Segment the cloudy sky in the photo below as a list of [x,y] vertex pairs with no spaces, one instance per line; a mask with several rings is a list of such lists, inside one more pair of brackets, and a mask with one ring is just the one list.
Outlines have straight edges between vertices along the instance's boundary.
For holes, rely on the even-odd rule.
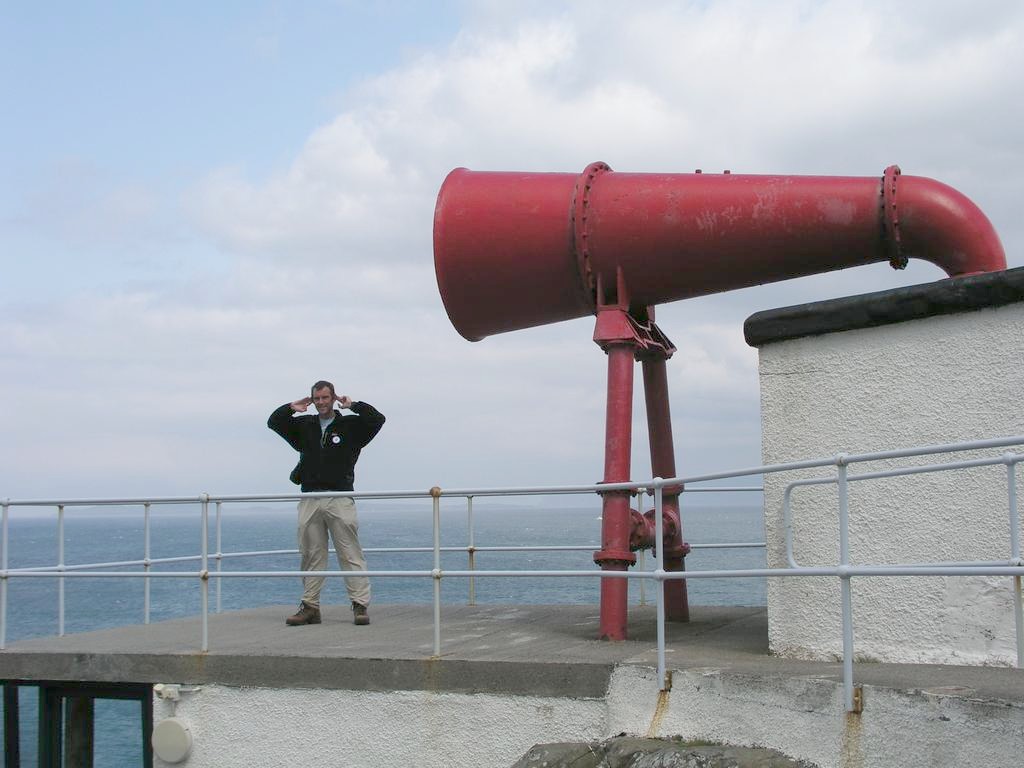
[[[580,483],[597,481],[602,471],[605,357],[591,341],[591,318],[468,342],[452,329],[438,295],[432,264],[432,214],[438,188],[450,169],[578,171],[598,159],[621,171],[879,175],[888,164],[950,184],[978,203],[1000,232],[1011,266],[1024,265],[1024,106],[1024,5],[1017,0],[826,1],[530,2],[86,2],[4,2],[0,11],[0,59],[4,112],[0,127],[0,397],[0,498],[290,491],[291,449],[264,426],[269,412],[323,377],[385,412],[389,423],[361,459],[356,481],[361,489]],[[882,264],[673,304],[659,309],[659,324],[680,350],[669,364],[678,466],[683,475],[760,463],[757,352],[743,343],[742,320],[757,310],[940,279],[937,267],[916,262],[900,273]],[[649,476],[638,376],[633,476]]]

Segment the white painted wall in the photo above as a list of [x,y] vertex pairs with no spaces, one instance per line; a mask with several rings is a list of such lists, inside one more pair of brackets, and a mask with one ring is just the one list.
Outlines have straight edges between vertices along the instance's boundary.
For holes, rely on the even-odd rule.
[[822,768],[892,768],[896,766],[927,766],[934,768],[1011,765],[1019,762],[1021,735],[1024,731],[1024,710],[1018,705],[1001,702],[985,702],[927,691],[910,694],[864,685],[865,710],[858,715],[844,713],[841,682],[834,678],[793,678],[732,674],[728,669],[708,668],[674,672],[672,693],[658,706],[656,672],[635,667],[620,667],[614,674],[609,695],[609,731],[699,739],[776,749],[791,757],[807,760]]
[[[192,753],[182,765],[191,768],[232,768],[410,766],[421,768],[511,767],[534,743],[600,740],[623,732],[644,736],[675,736],[773,748],[825,768],[863,768],[920,765],[942,768],[1017,764],[1024,727],[1024,709],[1018,704],[982,701],[927,691],[911,695],[865,685],[866,710],[859,716],[843,712],[841,682],[825,678],[790,679],[730,673],[727,669],[703,668],[675,672],[672,692],[659,695],[655,669],[624,665],[615,671],[605,700],[411,692],[373,693],[351,691],[246,689],[208,685],[182,696],[175,715],[189,724],[195,742]],[[155,700],[156,722],[172,714],[170,703]],[[156,758],[157,768],[169,765]]]
[[[175,709],[176,716],[189,722],[194,749],[183,765],[193,768],[272,768],[276,766],[302,766],[306,768],[334,768],[376,766],[416,766],[420,768],[448,768],[510,765],[536,743],[566,740],[588,740],[605,731],[606,706],[603,700],[440,693],[427,691],[373,692],[317,689],[297,690],[257,688],[244,689],[209,684],[192,693],[183,693]],[[155,722],[172,715],[171,704],[158,699],[154,701]],[[155,766],[171,765],[155,758]]]
[[[998,308],[772,343],[760,347],[763,458],[766,465],[801,459],[1024,434],[1024,302]],[[850,484],[851,563],[858,564],[1009,559],[1010,545],[1005,466],[895,480],[869,481]],[[852,580],[856,659],[901,662],[1008,665],[1016,662],[1011,579],[938,577],[903,579],[872,577]],[[768,585],[769,639],[773,653],[811,659],[841,658],[839,587],[836,579],[771,579]],[[794,496],[796,559],[803,566],[838,564],[837,496],[833,487],[797,490]],[[784,485],[797,477],[822,476],[821,470],[765,477],[765,515],[769,567],[785,567],[782,497]],[[851,466],[851,474],[899,464],[932,462],[918,459]],[[1018,487],[1024,490],[1021,466],[1017,467]]]

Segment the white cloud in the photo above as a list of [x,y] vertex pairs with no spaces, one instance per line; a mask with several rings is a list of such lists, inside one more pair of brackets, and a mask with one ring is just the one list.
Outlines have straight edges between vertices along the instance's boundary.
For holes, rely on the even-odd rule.
[[[991,2],[966,16],[957,3],[749,2],[727,0],[714,3],[564,4],[479,4],[452,44],[417,55],[346,90],[339,114],[317,127],[279,170],[258,178],[243,166],[221,165],[190,186],[183,202],[199,248],[181,261],[181,274],[141,287],[123,283],[51,304],[44,293],[19,297],[18,315],[0,318],[0,361],[16,374],[0,379],[0,396],[29,406],[5,417],[4,432],[20,436],[0,450],[4,495],[118,489],[128,476],[170,492],[281,490],[290,456],[263,424],[270,409],[325,375],[386,411],[390,423],[360,461],[360,487],[579,482],[597,479],[602,468],[605,358],[591,340],[590,318],[466,344],[451,328],[438,296],[432,268],[432,219],[435,194],[449,169],[579,171],[591,160],[606,160],[618,171],[714,171],[877,175],[889,163],[952,183],[978,202],[999,228],[1014,266],[1023,263],[1024,232],[1015,208],[1024,191],[1024,160],[1020,138],[1024,19],[1018,2]],[[742,343],[742,320],[759,309],[939,278],[931,265],[916,265],[900,275],[881,265],[685,302],[659,309],[659,323],[680,349],[668,365],[681,473],[756,463],[759,452],[756,352]],[[175,203],[134,183],[85,183],[47,219],[80,244],[127,231],[128,248],[155,231],[172,259],[184,227]],[[51,402],[73,408],[79,427],[58,448],[61,478],[39,477],[34,468],[49,449],[35,419]],[[636,369],[635,474],[647,473],[640,369]]]
[[[620,170],[686,171],[696,167],[740,171],[877,175],[889,162],[904,162],[905,172],[929,175],[960,169],[966,148],[980,170],[1005,162],[1005,146],[1016,139],[1021,109],[1015,97],[1024,67],[1020,12],[1013,3],[990,3],[988,23],[961,25],[955,7],[907,6],[895,16],[889,4],[720,2],[707,4],[652,3],[634,7],[625,15],[614,6],[570,4],[525,20],[485,6],[479,28],[465,29],[447,50],[425,54],[406,65],[367,80],[351,91],[348,110],[313,133],[287,171],[264,181],[247,180],[239,171],[220,170],[203,183],[199,204],[211,233],[234,246],[277,251],[280,255],[350,248],[391,261],[420,254],[428,230],[431,198],[445,172],[458,164],[481,169],[579,171],[589,160],[604,159]],[[944,29],[942,38],[921,32],[921,23]],[[488,24],[488,10],[507,25]]]
[[724,400],[748,395],[757,379],[757,352],[746,344],[734,325],[717,324],[709,325],[705,324],[687,328],[685,338],[678,343],[678,351],[673,360],[675,374],[672,384],[680,394],[686,393],[686,397],[709,397]]

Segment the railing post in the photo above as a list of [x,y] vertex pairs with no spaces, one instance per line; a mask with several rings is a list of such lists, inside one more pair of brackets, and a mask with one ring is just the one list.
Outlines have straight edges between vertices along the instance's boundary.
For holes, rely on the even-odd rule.
[[151,619],[151,580],[149,576],[151,565],[151,543],[150,510],[151,504],[145,501],[144,506],[144,561],[143,565],[144,571],[144,623],[148,625]]
[[3,714],[4,736],[2,748],[8,765],[12,768],[16,768],[21,765],[20,754],[20,722],[19,687],[16,683],[7,681],[2,684],[3,692]]
[[[467,499],[468,553],[468,569],[475,572],[475,535],[473,511],[473,495],[468,495]],[[472,606],[476,604],[475,595],[475,576],[470,576],[468,580],[468,605]]]
[[656,549],[655,553],[656,587],[657,646],[659,690],[668,691],[671,687],[666,668],[665,652],[666,592],[664,547],[662,506],[663,488],[662,479],[655,477],[654,482],[655,535]]
[[[646,596],[646,583],[647,579],[641,578],[638,585],[639,593],[639,599],[638,604],[644,607],[647,603]],[[638,551],[636,569],[641,572],[646,570],[646,551],[642,549]]]
[[[1004,456],[1007,468],[1008,501],[1010,524],[1011,548],[1011,557],[1013,564],[1018,566],[1022,565],[1021,557],[1019,512],[1017,500],[1016,473],[1017,460],[1014,454],[1007,452]],[[1016,642],[1017,658],[1017,668],[1024,668],[1024,608],[1022,608],[1022,577],[1017,574],[1014,578],[1014,607]]]
[[71,695],[63,696],[64,715],[63,732],[64,743],[63,766],[92,766],[95,742],[94,736],[95,726],[95,699],[87,694],[82,696]]
[[201,650],[204,652],[208,651],[208,627],[209,593],[208,550],[208,517],[209,495],[205,493],[201,495],[201,524],[202,528],[201,545],[201,561],[200,580],[202,603],[202,633]]
[[[216,550],[215,556],[216,564],[216,568],[218,575],[222,572],[222,502],[218,501],[215,506]],[[216,581],[215,599],[216,603],[215,612],[218,614],[222,613],[222,594],[221,589],[222,583],[222,579],[218,578]]]
[[790,484],[785,487],[783,495],[783,515],[785,544],[788,566],[792,568],[799,567],[795,560],[794,549],[794,536],[791,503],[791,499],[792,491],[794,486]]
[[6,648],[7,604],[8,594],[8,540],[9,504],[5,501],[2,505],[2,521],[0,525],[2,529],[2,539],[0,539],[0,650]]
[[854,712],[853,661],[853,628],[851,578],[845,570],[849,565],[849,514],[848,505],[847,454],[840,454],[836,457],[837,471],[837,482],[839,509],[841,604],[842,618],[843,672],[844,694],[844,705],[847,712]]
[[[63,572],[65,564],[65,554],[64,550],[65,546],[64,519],[64,505],[58,505],[57,509],[58,513],[58,559],[57,568],[59,572]],[[61,575],[58,579],[58,636],[63,637],[65,634],[65,578]]]
[[435,486],[430,489],[433,505],[433,561],[434,565],[432,573],[433,583],[433,611],[434,615],[433,630],[433,655],[436,657],[440,656],[440,626],[441,618],[440,605],[441,593],[440,589],[442,575],[440,553],[440,497],[442,492],[440,487]]

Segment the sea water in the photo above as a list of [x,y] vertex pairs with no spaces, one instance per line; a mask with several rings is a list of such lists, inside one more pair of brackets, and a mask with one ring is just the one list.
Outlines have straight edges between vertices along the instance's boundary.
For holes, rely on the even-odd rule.
[[[597,570],[591,556],[600,546],[600,505],[514,503],[476,499],[472,510],[474,546],[579,546],[582,550],[478,551],[474,557],[476,570]],[[683,503],[684,538],[696,547],[686,560],[688,570],[761,568],[766,562],[763,548],[705,549],[695,545],[764,541],[762,510],[756,505],[700,505]],[[359,501],[360,537],[370,570],[431,570],[433,552],[373,552],[379,548],[432,547],[433,538],[430,502]],[[67,508],[63,539],[65,565],[141,560],[144,556],[144,515],[141,507],[117,508]],[[65,630],[66,634],[144,622],[144,589],[142,579],[72,578],[64,579]],[[296,518],[293,504],[246,508],[224,504],[220,527],[222,553],[296,549]],[[475,598],[478,603],[548,604],[598,604],[598,578],[475,578]],[[95,707],[95,768],[142,765],[139,702],[97,699]],[[8,589],[7,642],[58,633],[58,580],[11,578]],[[8,531],[9,568],[52,566],[58,562],[59,540],[55,510],[12,509]],[[201,552],[203,533],[198,508],[152,505],[150,513],[150,559],[193,556]],[[221,608],[226,611],[268,605],[297,606],[302,591],[298,578],[224,578],[219,588]],[[691,605],[765,605],[764,579],[738,578],[688,581]],[[199,614],[201,607],[200,581],[196,578],[151,580],[151,621]],[[373,611],[384,611],[388,603],[430,603],[433,588],[431,578],[373,578]],[[441,517],[441,546],[465,548],[469,542],[469,514],[465,500],[443,499]],[[37,745],[36,688],[27,686],[19,688],[21,764],[35,765]],[[222,559],[220,568],[233,571],[298,571],[298,555],[291,553]],[[443,602],[466,603],[469,580],[453,578],[442,583]],[[321,599],[324,605],[348,605],[343,579],[327,579]],[[442,553],[442,570],[467,570],[469,555],[465,551]],[[198,572],[200,563],[195,560],[151,566],[155,570]],[[654,599],[651,585],[642,595],[638,580],[630,580],[630,603]],[[207,551],[216,553],[216,516],[211,503]],[[141,566],[119,566],[108,570],[142,572]],[[211,611],[215,609],[216,586],[211,586]]]

